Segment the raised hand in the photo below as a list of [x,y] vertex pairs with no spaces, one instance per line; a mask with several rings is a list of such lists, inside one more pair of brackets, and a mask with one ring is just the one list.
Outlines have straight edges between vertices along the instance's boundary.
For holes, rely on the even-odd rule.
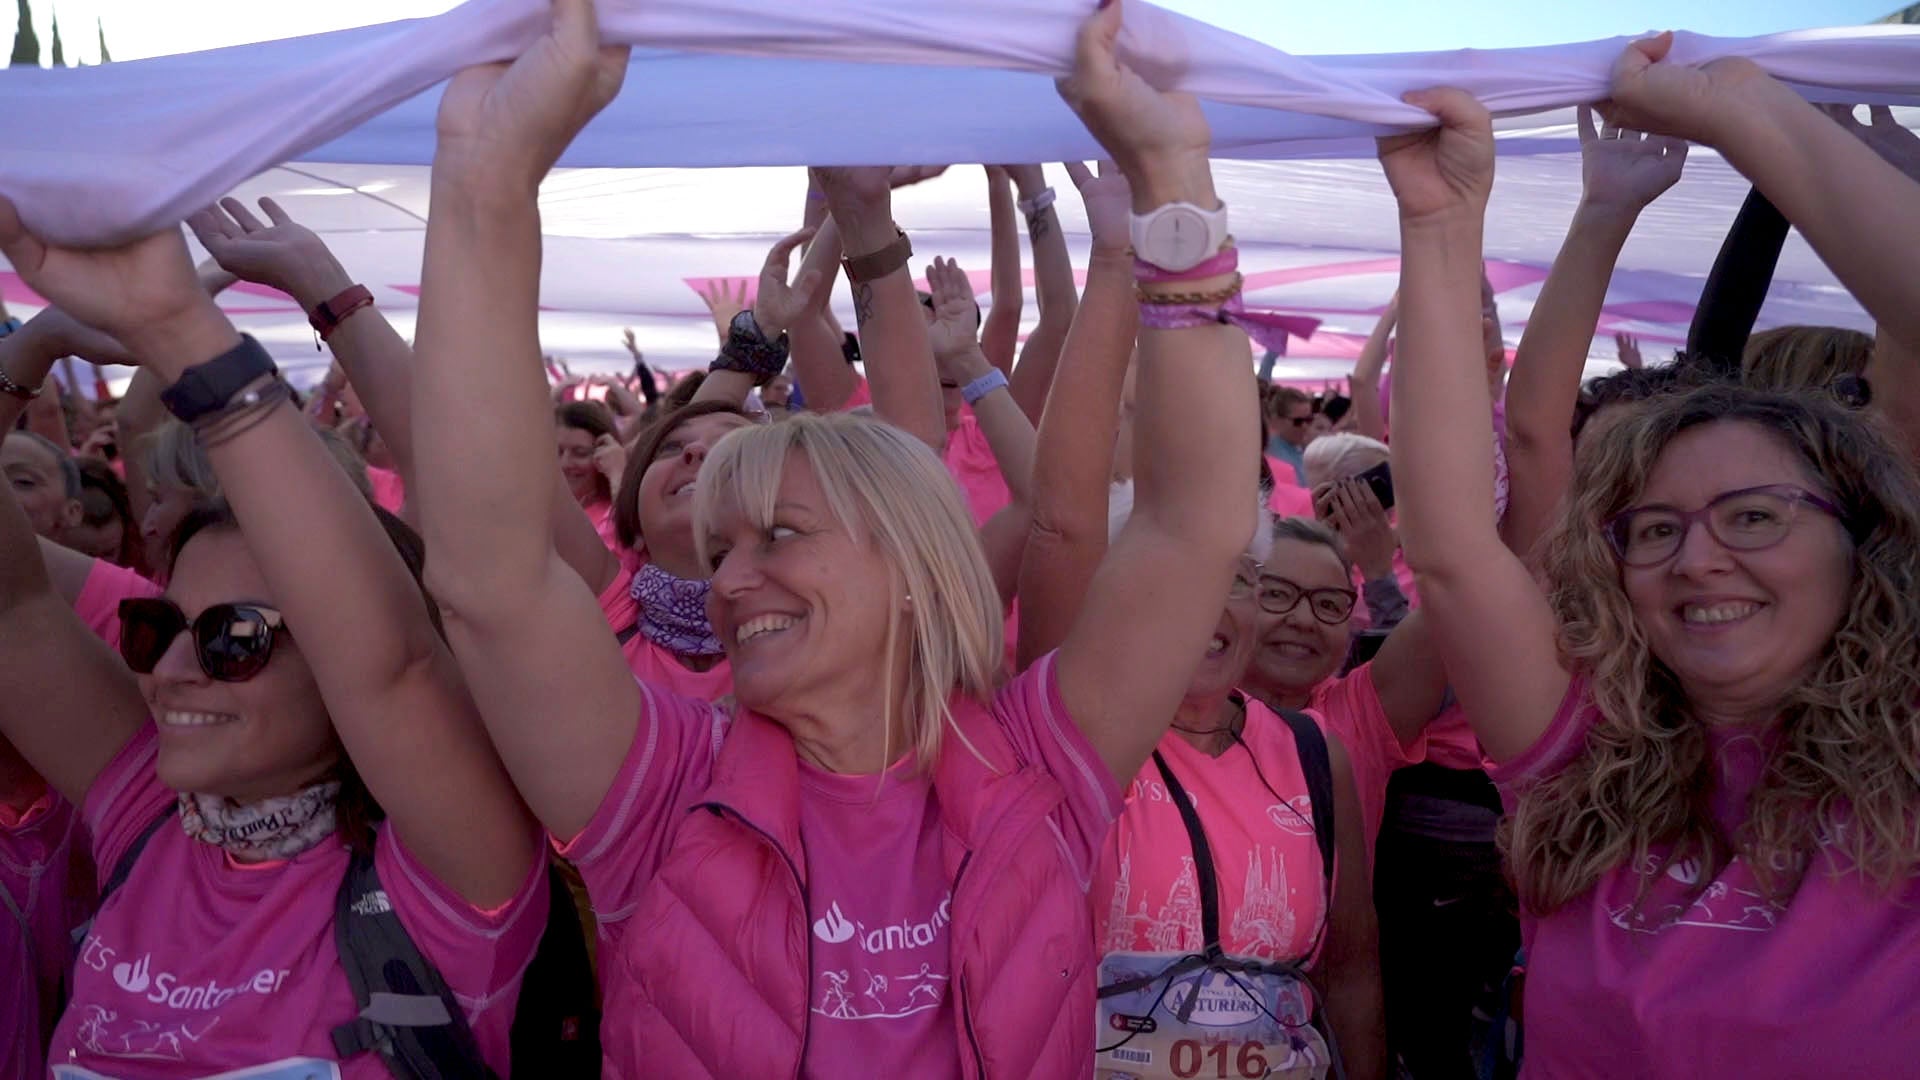
[[617,95],[625,74],[629,50],[623,46],[602,46],[593,0],[553,0],[551,30],[515,61],[476,66],[461,71],[448,84],[438,112],[434,179],[520,197],[531,195],[584,125]]
[[1392,573],[1392,558],[1398,547],[1398,541],[1389,518],[1370,486],[1353,476],[1320,487],[1315,493],[1315,504],[1326,523],[1340,534],[1352,558],[1367,580],[1374,580]]
[[1624,332],[1616,332],[1614,336],[1618,358],[1625,367],[1637,370],[1644,367],[1644,359],[1636,338]]
[[1584,200],[1588,205],[1638,212],[1679,181],[1683,172],[1689,145],[1683,138],[1647,135],[1609,123],[1596,133],[1592,111],[1585,105],[1578,109],[1578,133],[1582,151]]
[[278,288],[308,308],[332,298],[353,283],[323,240],[310,229],[296,222],[273,198],[261,198],[259,205],[271,224],[262,223],[240,200],[229,197],[190,216],[187,224],[219,266],[243,280]]
[[625,447],[612,435],[602,435],[596,438],[592,457],[595,467],[611,484],[617,487],[621,482],[625,469],[627,454]]
[[1385,172],[1398,201],[1403,224],[1463,212],[1483,216],[1493,180],[1494,145],[1490,113],[1466,91],[1450,88],[1437,88],[1407,93],[1402,99],[1433,114],[1440,123],[1432,129],[1378,139],[1378,152]]
[[919,165],[921,166],[894,166],[889,171],[889,185],[892,190],[915,185],[942,175],[948,170],[949,166]]
[[1101,161],[1097,175],[1081,162],[1066,162],[1065,167],[1082,198],[1092,239],[1092,251],[1096,254],[1123,254],[1130,246],[1131,189],[1126,176],[1110,161]]
[[627,351],[638,361],[642,359],[642,354],[637,344],[636,336],[632,328],[623,328],[622,342]]
[[1195,202],[1210,208],[1215,200],[1207,159],[1211,131],[1197,101],[1191,94],[1158,91],[1119,60],[1116,47],[1123,20],[1123,0],[1112,0],[1080,26],[1073,74],[1056,82],[1057,91],[1131,181],[1134,208],[1141,213],[1175,201]]
[[25,324],[19,333],[30,333],[34,341],[44,348],[45,354],[54,357],[74,356],[95,364],[110,365],[135,365],[139,362],[114,338],[77,320],[59,307],[50,306],[44,309]]
[[762,268],[753,309],[754,321],[768,338],[778,337],[802,317],[818,310],[825,300],[827,275],[818,269],[804,270],[794,285],[788,283],[792,252],[815,235],[815,229],[807,228],[786,236],[773,245]]
[[1854,106],[1831,104],[1820,106],[1831,118],[1875,150],[1885,160],[1913,180],[1920,183],[1920,137],[1900,124],[1893,116],[1889,107],[1884,105],[1870,106],[1869,123],[1863,124],[1856,119]]
[[0,251],[31,288],[78,321],[105,333],[144,359],[153,359],[156,350],[172,355],[202,354],[192,363],[219,355],[237,339],[198,278],[180,230],[176,227],[118,247],[106,249],[74,249],[47,245],[24,227],[12,202],[0,197]]
[[953,260],[936,258],[926,271],[927,281],[934,300],[934,319],[928,331],[936,362],[945,376],[953,362],[978,349],[977,308],[972,289],[966,275]]
[[722,342],[727,338],[732,318],[746,308],[746,286],[744,281],[733,284],[723,280],[714,280],[698,291],[709,311]]
[[1724,58],[1698,68],[1664,62],[1674,42],[1670,31],[1629,44],[1614,65],[1609,99],[1598,106],[1606,120],[1623,128],[1673,136],[1712,145],[1720,124],[1741,109],[1736,97],[1741,85],[1765,77],[1761,69],[1745,58]]

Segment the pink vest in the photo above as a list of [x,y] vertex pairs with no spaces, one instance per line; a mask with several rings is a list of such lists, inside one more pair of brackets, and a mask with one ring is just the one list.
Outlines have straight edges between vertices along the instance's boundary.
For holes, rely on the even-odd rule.
[[[712,785],[681,822],[661,867],[641,898],[612,961],[626,966],[626,978],[609,980],[605,1014],[623,1019],[603,1032],[610,1077],[640,1066],[648,1076],[798,1077],[808,1031],[811,964],[804,855],[798,830],[799,780],[793,740],[778,724],[742,710],[735,718],[716,759]],[[950,730],[932,776],[946,839],[943,857],[953,894],[951,934],[957,1040],[964,1074],[970,1077],[1091,1076],[1094,987],[1093,931],[1085,889],[1070,870],[1049,817],[1066,799],[1057,781],[1036,765],[1020,762],[996,721],[979,705],[955,700],[955,721],[996,770],[987,769]]]

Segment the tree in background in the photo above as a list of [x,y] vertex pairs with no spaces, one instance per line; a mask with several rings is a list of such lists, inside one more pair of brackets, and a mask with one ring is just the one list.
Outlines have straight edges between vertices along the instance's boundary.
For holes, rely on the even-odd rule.
[[104,64],[110,63],[111,59],[104,33],[103,23],[98,17],[96,21],[98,35],[99,57],[99,63]]
[[[55,68],[66,67],[60,35],[56,9],[52,15],[51,38],[51,66]],[[23,6],[26,0],[22,0]]]
[[18,0],[18,26],[10,66],[38,66],[40,61],[40,49],[37,35],[33,27],[31,12],[28,0]]

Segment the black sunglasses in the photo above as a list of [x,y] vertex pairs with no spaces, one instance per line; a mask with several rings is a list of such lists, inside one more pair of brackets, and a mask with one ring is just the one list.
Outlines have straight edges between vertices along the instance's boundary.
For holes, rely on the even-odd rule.
[[118,608],[121,622],[120,653],[132,672],[150,675],[180,633],[191,629],[198,665],[209,678],[224,682],[242,682],[258,674],[270,662],[276,637],[285,632],[283,615],[277,610],[254,604],[216,604],[205,609],[190,622],[180,608],[165,598],[132,598],[122,600]]

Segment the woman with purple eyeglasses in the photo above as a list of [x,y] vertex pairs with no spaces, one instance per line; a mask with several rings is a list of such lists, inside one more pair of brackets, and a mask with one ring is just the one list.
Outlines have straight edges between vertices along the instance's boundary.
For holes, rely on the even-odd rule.
[[[1395,472],[1402,540],[1452,686],[1489,757],[1509,813],[1503,838],[1527,951],[1525,1076],[1763,1077],[1912,1075],[1920,1035],[1920,480],[1879,429],[1823,394],[1774,395],[1727,385],[1653,399],[1584,438],[1561,517],[1542,541],[1538,580],[1501,542],[1493,522],[1488,438],[1456,423],[1488,403],[1477,360],[1472,287],[1495,158],[1489,113],[1459,90],[1407,95],[1437,118],[1436,130],[1381,140],[1381,157],[1400,204],[1402,352],[1395,371]],[[1696,69],[1665,61],[1670,36],[1633,43],[1615,66],[1609,121],[1711,144],[1776,203],[1866,307],[1903,340],[1920,340],[1920,283],[1909,270],[1920,231],[1920,189],[1787,88],[1740,59]]]

